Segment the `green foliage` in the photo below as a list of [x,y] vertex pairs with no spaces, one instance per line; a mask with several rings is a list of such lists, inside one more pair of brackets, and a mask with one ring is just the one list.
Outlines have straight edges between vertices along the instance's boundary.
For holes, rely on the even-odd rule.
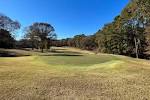
[[0,48],[13,48],[14,47],[15,41],[14,39],[8,31],[1,29],[0,30]]
[[15,40],[13,35],[15,34],[10,34],[21,27],[20,26],[19,22],[15,21],[14,21],[10,18],[2,14],[0,14],[0,48],[14,48],[15,46]]
[[69,38],[56,41],[53,41],[53,46],[60,46],[58,47],[65,46],[76,47],[77,48],[89,50],[95,50],[97,47],[97,43],[95,41],[95,37],[96,39],[95,35],[87,36],[83,34],[79,35],[77,35],[72,38]]
[[125,55],[130,56],[139,57],[143,57],[147,49],[146,47],[148,46],[146,38],[148,38],[145,36],[147,36],[145,31],[146,29],[147,23],[149,23],[145,14],[142,9],[143,6],[145,7],[144,5],[140,4],[138,7],[138,1],[134,0],[136,1],[133,0],[126,6],[120,15],[115,18],[113,22],[104,26],[104,28],[96,33],[96,41],[98,44],[98,50],[101,52],[117,54]]
[[68,46],[74,47],[82,49],[91,50],[95,50],[97,46],[97,43],[95,41],[95,37],[96,39],[95,35],[87,36],[86,36],[83,34],[79,35],[74,36],[74,38],[70,39],[68,42]]

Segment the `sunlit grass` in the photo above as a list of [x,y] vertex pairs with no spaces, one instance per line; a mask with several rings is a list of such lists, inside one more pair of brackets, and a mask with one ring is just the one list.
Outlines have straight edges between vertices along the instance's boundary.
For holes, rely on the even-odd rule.
[[150,69],[150,65],[149,61],[143,60],[139,60],[132,58],[120,56],[110,55],[104,54],[96,55],[92,54],[84,53],[75,49],[59,48],[63,50],[57,50],[60,51],[65,51],[61,53],[46,53],[42,55],[37,53],[35,55],[26,57],[14,57],[0,58],[0,100],[6,100],[18,99],[25,100],[29,99],[36,100],[40,100],[47,99],[45,100],[54,99],[63,99],[67,100],[76,98],[81,100],[86,99],[122,100],[146,100],[150,99]]

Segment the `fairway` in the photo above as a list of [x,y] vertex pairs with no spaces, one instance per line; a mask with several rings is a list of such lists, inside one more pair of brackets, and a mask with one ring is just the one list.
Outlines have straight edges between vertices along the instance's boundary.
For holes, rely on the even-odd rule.
[[149,61],[143,60],[139,60],[132,58],[121,56],[105,54],[99,54],[97,55],[91,52],[85,51],[84,52],[80,50],[71,48],[54,48],[55,52],[44,53],[42,54],[37,52],[30,56],[18,57],[10,57],[0,58],[0,100],[52,100],[50,99],[59,100],[118,100],[150,100],[150,65]]

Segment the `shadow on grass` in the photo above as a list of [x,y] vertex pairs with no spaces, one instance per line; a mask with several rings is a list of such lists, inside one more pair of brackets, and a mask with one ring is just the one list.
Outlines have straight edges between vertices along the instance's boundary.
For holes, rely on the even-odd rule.
[[2,51],[0,51],[0,57],[19,57],[28,56],[32,56],[28,54],[21,54],[14,52]]
[[139,56],[140,58],[150,60],[150,54],[143,54]]
[[60,48],[55,49],[58,50],[65,50],[67,49]]
[[78,56],[84,56],[80,54],[81,55],[77,54],[50,54],[48,55],[40,55],[43,56],[75,56],[73,57]]
[[64,53],[68,53],[79,54],[83,54],[79,52],[67,51],[51,51],[51,53],[62,53],[60,54]]
[[[150,54],[148,53],[142,53],[144,54],[139,54],[139,58],[141,59],[145,59],[150,60]],[[129,55],[124,55],[126,56],[134,58],[136,58],[136,55],[135,54],[131,54]]]

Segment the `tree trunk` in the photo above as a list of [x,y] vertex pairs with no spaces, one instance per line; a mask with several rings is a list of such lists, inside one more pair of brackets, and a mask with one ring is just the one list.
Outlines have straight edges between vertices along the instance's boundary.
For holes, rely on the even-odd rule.
[[44,52],[44,48],[42,46],[41,50],[42,54]]
[[34,49],[34,42],[32,40],[32,52]]
[[41,51],[43,54],[44,50],[44,44],[42,42],[41,47]]
[[138,42],[136,38],[134,38],[135,46],[135,48],[136,58],[139,58],[138,49],[139,49],[138,46]]

